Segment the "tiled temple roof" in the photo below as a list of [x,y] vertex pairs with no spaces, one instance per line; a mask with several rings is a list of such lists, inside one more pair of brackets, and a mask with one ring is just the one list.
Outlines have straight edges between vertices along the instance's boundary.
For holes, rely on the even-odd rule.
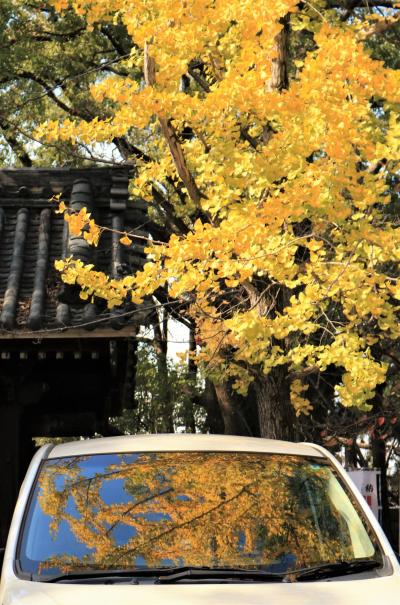
[[53,212],[55,204],[49,201],[53,196],[61,193],[61,199],[77,210],[85,205],[99,225],[146,236],[147,217],[145,203],[139,201],[128,204],[128,188],[129,172],[128,168],[52,169],[33,169],[0,169],[0,338],[37,333],[42,337],[61,332],[67,337],[71,329],[84,328],[99,331],[112,328],[119,329],[126,325],[143,321],[144,313],[130,304],[111,312],[97,305],[82,302],[73,288],[64,288],[54,265],[54,260],[70,255],[94,264],[96,268],[116,277],[135,271],[142,266],[145,261],[143,246],[135,242],[128,248],[119,243],[119,236],[106,231],[102,236],[98,248],[90,247],[83,238],[71,237],[62,215]]

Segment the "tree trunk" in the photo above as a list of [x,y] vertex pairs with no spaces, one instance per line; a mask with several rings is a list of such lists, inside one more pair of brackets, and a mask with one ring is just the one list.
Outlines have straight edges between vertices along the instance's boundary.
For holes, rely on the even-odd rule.
[[282,23],[283,27],[280,33],[275,37],[275,47],[276,55],[272,62],[271,77],[269,83],[269,88],[272,90],[280,90],[287,89],[289,84],[288,75],[288,63],[289,41],[289,25],[290,15],[283,18]]
[[232,391],[232,387],[226,382],[215,385],[215,390],[224,424],[224,433],[231,435],[251,435],[252,433],[241,409],[240,397]]
[[168,319],[166,314],[161,317],[159,322],[153,322],[154,338],[154,346],[156,353],[158,374],[158,378],[163,388],[163,400],[161,408],[159,411],[161,417],[156,420],[160,431],[167,433],[174,433],[173,410],[173,392],[172,394],[169,378],[167,353],[168,337],[167,323]]
[[210,380],[206,378],[203,393],[194,402],[205,409],[206,415],[205,429],[212,434],[220,434],[224,432],[224,424],[214,384]]
[[290,386],[287,376],[287,370],[286,366],[280,366],[272,369],[268,375],[260,374],[252,384],[252,388],[257,404],[261,437],[273,439],[280,439],[292,441],[296,440],[297,436],[296,423],[297,425],[294,409],[290,401]]
[[[381,518],[380,522],[385,533],[392,545],[395,543],[390,521],[389,495],[388,490],[386,455],[386,441],[384,437],[378,433],[376,426],[371,439],[371,444],[373,463],[373,467],[380,470],[380,479],[381,511]],[[377,415],[380,414],[384,415],[383,398],[386,383],[379,384],[375,391],[375,396],[371,402],[373,406],[373,413]]]
[[384,440],[380,439],[372,439],[372,444],[373,466],[380,470],[380,484],[382,513],[381,524],[385,533],[392,545],[396,542],[392,533],[392,529],[390,521],[390,515],[389,500],[387,476],[386,453],[386,444]]
[[[191,326],[189,333],[189,346],[188,369],[188,376],[190,380],[193,387],[195,386],[197,378],[197,366],[193,357],[196,351],[195,332],[195,325],[194,322]],[[196,425],[194,411],[194,406],[195,404],[194,397],[192,397],[186,402],[185,411],[185,417],[186,429],[188,432],[195,433],[196,431]]]
[[[268,375],[259,374],[251,386],[251,390],[254,394],[257,405],[259,425],[261,437],[274,439],[295,440],[297,435],[296,426],[296,418],[293,407],[290,401],[290,385],[287,377],[288,371],[286,366],[279,366],[272,369]],[[275,57],[272,61],[271,77],[268,85],[268,89],[281,91],[288,88],[289,21],[291,15],[287,15],[282,20],[282,29],[275,39]],[[282,311],[288,301],[288,294],[283,287],[275,298],[276,310]],[[266,124],[263,131],[263,140],[266,144],[273,135],[274,131],[270,124]],[[266,301],[260,301],[256,304],[260,309],[260,314],[266,314],[262,306]],[[255,303],[254,296],[250,294],[252,307]]]

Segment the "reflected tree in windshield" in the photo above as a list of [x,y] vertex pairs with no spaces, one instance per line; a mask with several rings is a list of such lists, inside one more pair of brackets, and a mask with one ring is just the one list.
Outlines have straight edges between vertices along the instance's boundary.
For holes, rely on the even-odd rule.
[[213,452],[168,452],[162,453],[104,455],[48,460],[42,469],[37,486],[37,499],[33,502],[29,522],[24,535],[21,560],[31,562],[31,569],[45,574],[91,568],[96,569],[195,566],[257,568],[280,572],[308,566],[322,562],[372,556],[375,550],[365,529],[329,467],[295,456]]

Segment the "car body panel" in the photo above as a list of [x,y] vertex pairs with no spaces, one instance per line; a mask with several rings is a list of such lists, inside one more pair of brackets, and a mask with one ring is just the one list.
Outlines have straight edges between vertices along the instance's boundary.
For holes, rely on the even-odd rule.
[[91,603],[98,605],[108,605],[113,602],[122,605],[130,605],[143,602],[147,605],[321,605],[361,605],[378,602],[384,599],[385,605],[398,604],[400,589],[400,576],[392,576],[375,579],[367,579],[355,581],[327,581],[277,584],[257,583],[170,585],[85,585],[49,584],[21,581],[11,583],[1,605],[77,605]]
[[[126,605],[144,602],[148,605],[282,605],[362,605],[384,599],[386,605],[397,604],[400,592],[400,567],[396,557],[378,522],[362,496],[334,457],[321,447],[313,444],[294,444],[286,442],[252,438],[205,435],[155,435],[147,436],[107,438],[43,447],[34,456],[21,488],[10,531],[5,554],[0,587],[0,605],[83,605],[94,601],[98,605],[107,605],[111,602]],[[43,459],[86,454],[162,451],[197,451],[262,452],[312,456],[330,461],[350,489],[373,528],[384,554],[390,562],[393,571],[390,575],[374,576],[360,574],[311,582],[260,583],[256,582],[216,583],[181,583],[172,585],[144,583],[136,584],[76,584],[33,582],[17,577],[15,569],[15,557],[20,529],[34,482]]]
[[126,436],[95,439],[72,442],[56,445],[48,454],[49,459],[77,455],[111,453],[163,451],[213,451],[262,452],[322,457],[322,453],[310,444],[288,442],[284,441],[223,435],[219,436],[204,434],[159,434],[157,435],[148,435]]

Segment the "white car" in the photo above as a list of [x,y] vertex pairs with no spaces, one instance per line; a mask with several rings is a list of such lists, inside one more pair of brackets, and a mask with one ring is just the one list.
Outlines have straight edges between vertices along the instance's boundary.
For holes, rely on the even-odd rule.
[[400,569],[396,557],[376,520],[363,499],[335,459],[320,446],[252,438],[202,435],[153,435],[118,437],[74,442],[41,448],[33,459],[22,487],[11,526],[4,559],[0,592],[0,605],[130,605],[138,603],[149,605],[361,605],[383,602],[387,605],[398,603],[400,592]]

